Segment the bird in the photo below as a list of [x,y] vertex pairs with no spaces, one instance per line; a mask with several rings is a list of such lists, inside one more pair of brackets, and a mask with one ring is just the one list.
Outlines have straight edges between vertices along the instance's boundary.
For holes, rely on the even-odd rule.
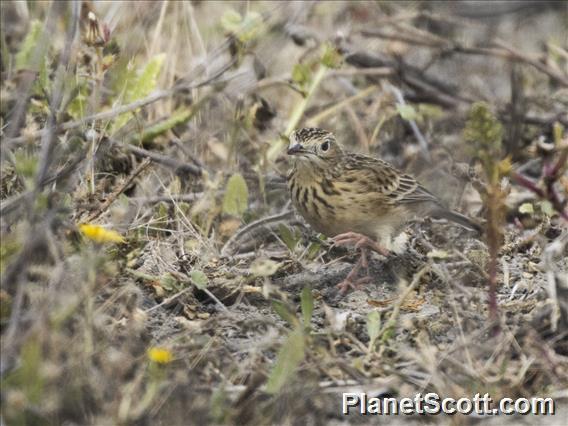
[[[342,295],[370,281],[368,274],[368,251],[372,250],[384,256],[389,256],[393,247],[393,238],[398,235],[411,220],[428,216],[447,219],[476,232],[481,232],[481,227],[469,218],[444,206],[442,202],[409,174],[403,173],[386,161],[370,156],[345,150],[332,132],[319,128],[301,128],[290,133],[287,154],[292,157],[292,166],[287,174],[287,184],[294,207],[314,230],[331,238],[334,246],[353,246],[360,250],[361,256],[350,273],[337,286]],[[367,277],[357,278],[362,267],[367,269]]]

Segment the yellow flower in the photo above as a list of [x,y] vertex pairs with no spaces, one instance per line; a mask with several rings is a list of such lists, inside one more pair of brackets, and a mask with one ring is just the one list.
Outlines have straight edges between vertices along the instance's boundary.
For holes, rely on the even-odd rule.
[[97,243],[123,243],[124,239],[118,232],[106,229],[98,225],[90,224],[79,224],[79,229],[84,236],[88,238]]
[[159,347],[153,347],[148,350],[148,356],[150,360],[158,364],[167,364],[171,362],[173,358],[171,351],[165,348]]

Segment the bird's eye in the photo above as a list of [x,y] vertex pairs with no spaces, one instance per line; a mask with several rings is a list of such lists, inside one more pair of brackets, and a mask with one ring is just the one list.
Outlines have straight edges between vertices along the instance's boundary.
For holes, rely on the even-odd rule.
[[329,141],[326,141],[321,144],[321,150],[325,152],[326,150],[327,152],[330,146]]

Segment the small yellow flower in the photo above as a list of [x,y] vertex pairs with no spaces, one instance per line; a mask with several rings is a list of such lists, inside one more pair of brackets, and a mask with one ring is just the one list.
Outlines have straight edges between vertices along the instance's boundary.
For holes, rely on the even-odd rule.
[[159,347],[153,347],[148,350],[148,356],[150,360],[158,364],[167,364],[171,362],[173,358],[171,351],[165,348]]
[[98,225],[90,224],[79,224],[79,229],[84,236],[88,238],[97,243],[123,243],[124,239],[118,232],[106,229]]

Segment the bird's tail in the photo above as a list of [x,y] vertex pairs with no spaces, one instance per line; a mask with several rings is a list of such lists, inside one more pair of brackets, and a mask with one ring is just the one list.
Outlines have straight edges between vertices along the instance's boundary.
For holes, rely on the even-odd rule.
[[430,215],[435,218],[441,218],[449,220],[454,222],[468,229],[475,231],[480,234],[482,233],[482,227],[477,223],[465,216],[457,212],[442,208],[434,210]]

